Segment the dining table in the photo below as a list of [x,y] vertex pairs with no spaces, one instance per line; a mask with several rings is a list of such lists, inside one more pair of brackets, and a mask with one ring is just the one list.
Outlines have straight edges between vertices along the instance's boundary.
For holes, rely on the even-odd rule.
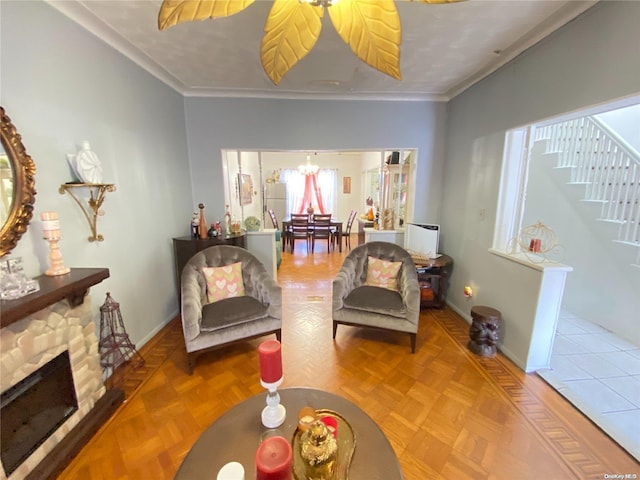
[[[334,234],[336,238],[338,247],[340,252],[342,252],[342,240],[343,226],[343,222],[335,219],[331,219],[330,225],[334,230]],[[287,232],[291,224],[291,219],[284,219],[282,222],[282,231],[283,233]],[[312,217],[309,221],[309,226],[311,230],[313,227],[313,220]],[[283,241],[283,250],[286,243],[286,241]]]

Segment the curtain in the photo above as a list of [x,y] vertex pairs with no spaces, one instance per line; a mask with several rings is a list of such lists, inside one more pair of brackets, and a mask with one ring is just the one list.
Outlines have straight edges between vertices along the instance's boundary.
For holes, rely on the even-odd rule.
[[324,213],[331,213],[335,215],[337,207],[337,177],[336,170],[330,169],[321,169],[317,174],[307,176],[300,174],[299,170],[288,169],[284,169],[281,174],[282,181],[288,185],[287,192],[287,201],[288,211],[298,213],[305,213],[310,202],[315,212]]
[[321,169],[317,175],[317,184],[319,189],[322,193],[322,197],[324,209],[324,213],[331,213],[335,219],[337,216],[337,173],[335,169]]
[[300,174],[297,170],[291,169],[283,169],[281,172],[281,181],[287,185],[287,212],[297,213],[301,205],[304,205],[303,200],[305,192],[305,181],[304,176]]

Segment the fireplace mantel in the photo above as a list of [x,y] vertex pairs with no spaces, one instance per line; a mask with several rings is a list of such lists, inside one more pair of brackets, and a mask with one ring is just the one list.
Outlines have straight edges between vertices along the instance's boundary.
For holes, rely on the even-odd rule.
[[124,401],[124,392],[118,388],[106,389],[100,362],[100,351],[90,298],[86,295],[89,288],[110,277],[108,268],[73,268],[68,274],[57,276],[36,276],[41,290],[15,300],[4,300],[0,302],[1,337],[3,348],[0,353],[3,369],[0,378],[0,390],[4,391],[26,376],[32,369],[48,362],[48,357],[63,351],[68,351],[79,409],[61,425],[40,445],[7,477],[4,465],[0,465],[0,479],[19,480],[54,480],[78,452],[110,417]]
[[69,274],[57,276],[51,276],[41,275],[34,278],[39,281],[40,290],[15,300],[0,300],[0,323],[3,328],[32,314],[66,298],[72,308],[82,304],[87,291],[90,287],[109,277],[109,270],[105,268],[72,268]]

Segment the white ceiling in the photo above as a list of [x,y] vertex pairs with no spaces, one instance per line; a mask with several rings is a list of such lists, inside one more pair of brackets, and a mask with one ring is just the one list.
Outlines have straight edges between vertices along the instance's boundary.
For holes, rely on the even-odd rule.
[[341,40],[325,14],[320,39],[311,52],[288,72],[278,86],[274,86],[261,68],[260,47],[264,24],[271,6],[271,1],[259,0],[235,16],[180,24],[161,32],[156,27],[161,0],[47,0],[51,5],[68,16],[184,95],[310,98],[421,99],[446,100],[454,97],[593,5],[598,1],[558,0],[469,0],[465,2],[439,5],[400,1],[396,3],[403,29],[401,49],[401,81],[396,80],[362,63]]

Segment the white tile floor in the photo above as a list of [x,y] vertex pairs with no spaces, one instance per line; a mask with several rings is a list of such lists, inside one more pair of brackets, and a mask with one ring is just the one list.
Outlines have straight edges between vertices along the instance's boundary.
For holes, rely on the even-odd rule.
[[551,368],[536,372],[542,377],[640,462],[640,347],[620,338],[603,328],[563,310],[560,315],[551,360]]

